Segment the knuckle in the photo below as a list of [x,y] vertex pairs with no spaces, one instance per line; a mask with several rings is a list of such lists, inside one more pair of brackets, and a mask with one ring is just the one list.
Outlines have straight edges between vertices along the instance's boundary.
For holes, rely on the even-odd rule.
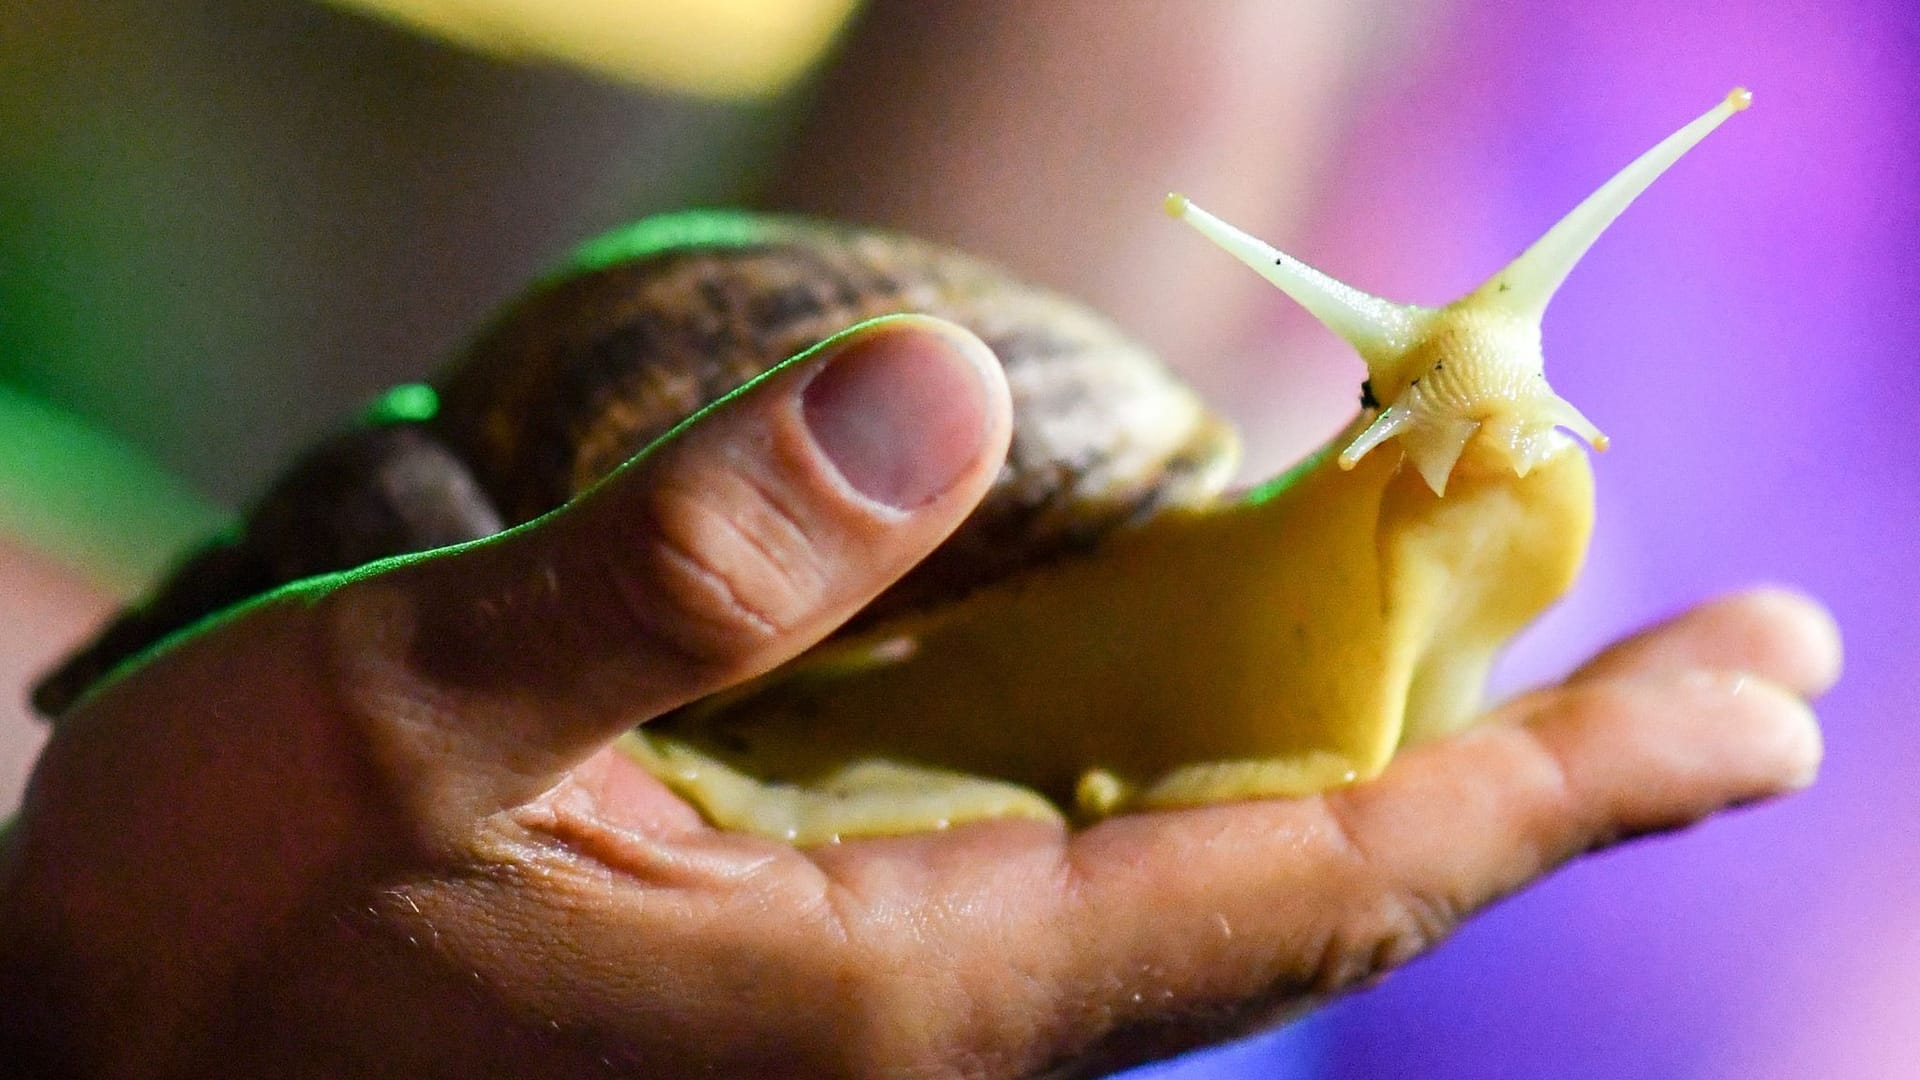
[[1376,935],[1372,963],[1372,972],[1383,973],[1398,967],[1441,942],[1459,921],[1458,905],[1449,898],[1429,890],[1415,889],[1397,893],[1387,905],[1389,912]]
[[1414,892],[1382,894],[1376,902],[1345,914],[1325,937],[1308,982],[1319,993],[1333,993],[1377,979],[1436,945],[1450,932],[1456,921],[1452,905],[1435,896]]
[[1409,961],[1441,941],[1459,921],[1465,905],[1449,896],[1445,888],[1434,888],[1432,882],[1409,881],[1403,871],[1369,845],[1367,827],[1357,819],[1352,804],[1344,797],[1332,797],[1325,802],[1334,842],[1346,853],[1354,895],[1366,898],[1361,902],[1342,908],[1325,933],[1308,981],[1318,990],[1329,993],[1377,978]]
[[624,571],[615,576],[621,592],[641,622],[695,658],[724,661],[781,640],[817,608],[826,590],[826,576],[808,535],[787,508],[750,483],[733,476],[700,490],[670,483],[649,491],[638,523],[639,533]]
[[1503,743],[1510,752],[1502,764],[1511,806],[1524,842],[1550,864],[1609,842],[1616,831],[1605,800],[1597,799],[1583,777],[1582,764],[1594,749],[1619,741],[1619,699],[1605,687],[1585,685],[1556,692],[1541,705],[1548,711],[1540,720],[1509,729]]

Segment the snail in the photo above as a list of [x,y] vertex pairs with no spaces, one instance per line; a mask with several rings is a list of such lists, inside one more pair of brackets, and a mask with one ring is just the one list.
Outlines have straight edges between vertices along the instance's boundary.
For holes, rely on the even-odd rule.
[[586,245],[567,268],[514,305],[433,385],[389,393],[369,424],[321,445],[267,494],[238,533],[215,541],[38,687],[35,704],[53,716],[124,660],[194,620],[287,581],[491,534],[559,507],[707,403],[846,326],[891,312],[918,311],[954,320],[980,334],[1005,363],[1015,405],[1013,449],[989,495],[950,540],[834,637],[773,672],[623,735],[621,746],[718,825],[809,843],[940,828],[994,816],[1058,819],[1316,791],[1376,775],[1400,746],[1458,730],[1478,715],[1488,667],[1500,647],[1573,584],[1593,525],[1593,474],[1578,439],[1601,451],[1606,437],[1546,383],[1539,334],[1545,306],[1577,261],[1622,209],[1751,96],[1740,89],[1623,169],[1484,285],[1440,309],[1394,304],[1345,286],[1173,195],[1167,210],[1268,278],[1354,347],[1368,367],[1359,416],[1326,446],[1281,476],[1243,491],[1227,491],[1237,452],[1233,430],[1107,320],[962,255],[903,237],[777,217],[706,212],[654,218]]

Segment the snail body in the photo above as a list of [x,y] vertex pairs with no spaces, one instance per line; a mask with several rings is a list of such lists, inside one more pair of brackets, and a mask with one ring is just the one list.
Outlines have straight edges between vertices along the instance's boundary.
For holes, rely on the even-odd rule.
[[985,588],[961,601],[849,638],[623,739],[626,749],[721,824],[811,843],[852,835],[922,830],[987,816],[1079,817],[1316,791],[1376,775],[1400,746],[1456,731],[1478,715],[1488,669],[1501,646],[1570,587],[1584,558],[1594,516],[1592,471],[1571,431],[1599,450],[1608,440],[1545,382],[1539,323],[1552,293],[1606,226],[1666,168],[1750,99],[1742,89],[1626,167],[1485,284],[1441,309],[1394,304],[1355,290],[1249,237],[1176,195],[1167,208],[1280,287],[1358,350],[1368,369],[1360,416],[1296,470],[1249,491],[1202,499],[1118,532],[1092,553]]
[[1601,449],[1605,438],[1544,382],[1538,322],[1551,293],[1604,227],[1663,170],[1746,100],[1739,92],[1626,168],[1487,284],[1442,309],[1394,305],[1335,282],[1175,197],[1168,209],[1268,277],[1356,347],[1369,367],[1362,412],[1340,437],[1288,474],[1246,492],[1224,493],[1236,449],[1231,430],[1105,320],[950,252],[898,237],[742,214],[656,218],[587,246],[571,267],[514,306],[434,385],[390,399],[382,422],[324,444],[267,495],[242,531],[210,546],[38,688],[35,702],[55,714],[118,663],[191,621],[286,581],[493,533],[561,506],[704,405],[847,326],[894,311],[922,311],[967,325],[1001,356],[1014,397],[1014,447],[995,487],[953,538],[833,639],[764,677],[645,725],[621,745],[717,824],[805,842],[932,829],[999,815],[1054,818],[1314,791],[1374,775],[1403,743],[1455,730],[1477,715],[1488,665],[1503,643],[1571,586],[1594,518],[1592,473],[1569,429]]

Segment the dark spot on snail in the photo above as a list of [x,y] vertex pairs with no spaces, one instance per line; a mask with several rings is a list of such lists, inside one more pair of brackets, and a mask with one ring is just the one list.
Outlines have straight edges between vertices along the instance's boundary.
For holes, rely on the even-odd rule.
[[1371,379],[1363,380],[1360,396],[1360,404],[1363,409],[1376,410],[1380,408],[1380,403],[1376,396]]
[[748,316],[754,324],[765,328],[770,332],[777,333],[780,329],[805,320],[816,318],[827,311],[827,303],[813,286],[803,283],[794,283],[777,288],[754,297],[748,309]]

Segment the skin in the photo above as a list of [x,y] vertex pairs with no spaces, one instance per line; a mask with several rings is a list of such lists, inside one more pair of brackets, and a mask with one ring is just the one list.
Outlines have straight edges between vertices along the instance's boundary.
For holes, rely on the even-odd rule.
[[[1438,941],[1459,919],[1580,853],[1804,786],[1817,768],[1820,738],[1803,701],[1833,681],[1840,658],[1831,620],[1810,601],[1773,590],[1718,600],[1612,648],[1566,682],[1506,704],[1481,728],[1403,754],[1375,781],[1318,797],[1121,818],[1077,834],[1025,821],[804,851],[714,830],[605,745],[628,724],[789,657],[878,590],[957,521],[993,467],[1005,400],[988,391],[958,478],[918,510],[890,510],[854,496],[791,425],[797,384],[776,380],[730,403],[572,509],[510,539],[275,598],[183,641],[88,701],[61,723],[0,857],[0,1059],[60,1075],[179,1076],[1012,1075],[1094,1073],[1261,1026],[1371,978]],[[1059,140],[1002,141],[1022,183],[943,168],[944,132],[895,134],[834,157],[825,119],[784,183],[794,206],[890,206],[910,227],[992,253],[1120,312],[1171,320],[1148,333],[1174,356],[1208,355],[1209,334],[1237,335],[1254,282],[1165,303],[1167,245],[1127,253],[1098,189],[1144,176],[1146,207],[1176,181],[1208,192],[1207,174],[1237,177],[1268,208],[1294,204],[1313,131],[1341,82],[1347,35],[1364,19],[1317,8],[1300,35],[1172,64],[1166,28],[1130,19],[1138,35],[1087,35],[1099,4],[1077,4],[1046,30],[1067,72],[1101,71],[1137,91],[1156,73],[1241,71],[1202,93],[1203,134],[1173,111],[1143,127],[1102,122],[1096,95],[1052,96],[1060,129],[1124,144],[1108,155],[1042,165]],[[828,89],[822,117],[977,100],[984,131],[1019,123],[1018,95],[989,80],[945,80],[973,31],[943,23],[927,32],[918,63],[888,59],[870,77],[929,87],[934,99]],[[1259,27],[1230,21],[1177,28],[1203,54]],[[1084,172],[1028,212],[1003,201],[1065,167]],[[1066,215],[1079,255],[1046,270],[1066,247],[1017,232]],[[877,4],[875,23],[854,42],[898,42],[904,5]],[[1301,123],[1273,124],[1271,71],[1283,71]],[[894,326],[926,348],[969,347],[926,327]],[[899,193],[927,175],[943,178],[928,206]],[[1192,245],[1195,275],[1235,273]],[[1236,212],[1263,236],[1288,232]]]
[[[1804,700],[1832,681],[1839,658],[1831,623],[1807,601],[1770,591],[1713,603],[1607,651],[1566,683],[1508,704],[1483,728],[1408,752],[1374,782],[1312,797],[1119,818],[1079,833],[1025,820],[806,850],[714,830],[606,745],[630,723],[768,668],[817,639],[953,527],[990,478],[1006,440],[1008,402],[977,342],[929,320],[900,320],[756,385],[562,512],[502,539],[274,597],[176,644],[78,707],[56,730],[0,864],[0,986],[14,1052],[84,1075],[695,1075],[1011,1076],[1111,1068],[1252,1028],[1371,978],[1434,944],[1463,916],[1577,854],[1805,785],[1818,763],[1820,739]],[[861,498],[810,432],[801,395],[815,370],[864,347],[868,363],[981,372],[978,394],[868,393],[861,409],[944,432],[915,457],[914,469],[953,478],[912,511]]]
[[19,692],[0,695],[0,806],[11,807],[23,787],[34,757],[47,736],[45,724],[30,713],[23,690],[35,676],[58,660],[69,642],[78,640],[113,612],[117,599],[72,570],[49,559],[22,542],[0,533],[0,597],[5,597],[6,618],[0,618],[0,687],[19,688]]

